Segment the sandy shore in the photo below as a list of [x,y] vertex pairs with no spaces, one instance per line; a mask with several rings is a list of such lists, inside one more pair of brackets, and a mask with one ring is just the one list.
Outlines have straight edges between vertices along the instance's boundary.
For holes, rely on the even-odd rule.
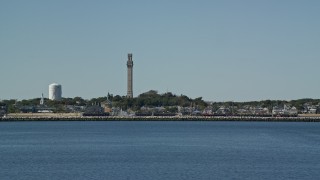
[[6,116],[6,117],[11,118],[61,118],[65,117],[76,118],[80,118],[82,116],[81,113],[11,113]]

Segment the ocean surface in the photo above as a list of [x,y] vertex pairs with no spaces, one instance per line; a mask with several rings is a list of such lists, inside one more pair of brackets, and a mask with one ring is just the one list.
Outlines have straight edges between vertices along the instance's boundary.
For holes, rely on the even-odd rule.
[[129,180],[153,180],[226,179],[320,179],[320,123],[284,122],[145,122],[99,122],[95,121],[89,122],[81,121],[77,122],[0,122],[0,180],[28,179],[33,180],[55,179],[59,180],[66,179],[86,180],[91,179]]

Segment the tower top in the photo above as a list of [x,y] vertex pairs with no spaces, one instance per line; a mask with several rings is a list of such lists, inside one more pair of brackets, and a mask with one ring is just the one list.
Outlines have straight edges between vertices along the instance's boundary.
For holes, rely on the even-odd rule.
[[132,68],[133,67],[132,54],[133,53],[128,53],[128,57],[127,66],[128,68]]
[[132,61],[132,53],[128,53],[128,61]]

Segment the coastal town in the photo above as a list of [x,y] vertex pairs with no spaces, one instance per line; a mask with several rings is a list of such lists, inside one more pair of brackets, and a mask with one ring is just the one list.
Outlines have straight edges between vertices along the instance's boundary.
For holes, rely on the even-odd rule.
[[82,117],[187,117],[265,117],[293,117],[302,116],[315,117],[320,116],[320,99],[303,99],[287,101],[281,100],[267,100],[248,102],[235,102],[231,101],[225,102],[211,102],[203,100],[202,97],[192,99],[185,95],[178,95],[168,92],[160,94],[155,90],[151,90],[134,97],[133,92],[133,56],[129,52],[127,63],[127,96],[115,95],[108,93],[103,97],[94,98],[87,100],[80,97],[68,98],[62,97],[62,85],[57,83],[53,83],[49,85],[49,97],[45,98],[43,93],[41,97],[32,99],[19,101],[15,99],[5,100],[0,100],[0,117],[8,118],[35,117],[44,117],[48,118],[55,117],[73,117],[77,118]]
[[135,116],[139,117],[176,116],[200,116],[204,117],[213,116],[244,116],[267,117],[286,117],[307,116],[315,116],[320,115],[320,100],[304,99],[293,101],[273,101],[269,100],[256,102],[206,102],[201,98],[192,99],[183,95],[178,96],[171,93],[158,94],[157,91],[152,90],[142,94],[135,98],[122,97],[118,95],[114,96],[108,93],[105,97],[95,98],[89,100],[85,100],[79,97],[71,98],[63,98],[57,101],[48,99],[43,97],[30,100],[24,100],[20,101],[14,100],[2,100],[0,103],[0,115],[8,117],[35,116],[55,116],[55,114],[62,114],[65,116],[90,116],[99,117],[103,116],[122,117],[131,117]]

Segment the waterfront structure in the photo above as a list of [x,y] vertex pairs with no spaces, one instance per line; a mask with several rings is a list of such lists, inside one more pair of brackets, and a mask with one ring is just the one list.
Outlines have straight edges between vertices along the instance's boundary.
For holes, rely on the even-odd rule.
[[133,98],[133,67],[132,54],[130,53],[128,54],[127,69],[127,98]]
[[61,100],[62,96],[62,86],[60,84],[54,83],[52,84],[50,84],[49,87],[49,99],[52,100]]

